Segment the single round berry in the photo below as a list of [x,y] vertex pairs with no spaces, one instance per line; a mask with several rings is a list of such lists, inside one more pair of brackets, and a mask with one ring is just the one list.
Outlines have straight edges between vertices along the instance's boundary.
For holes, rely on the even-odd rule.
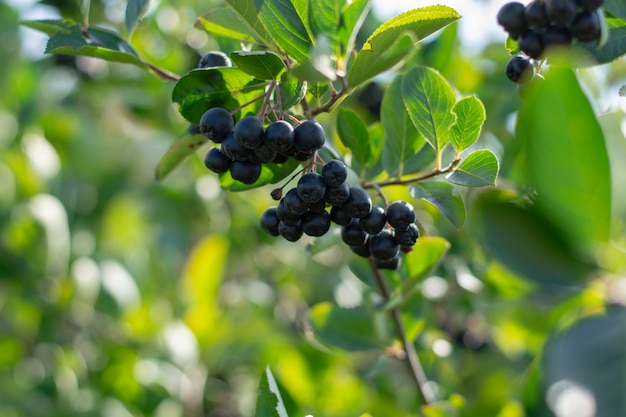
[[541,33],[535,32],[528,32],[521,35],[518,40],[518,46],[520,50],[530,57],[534,59],[540,58],[543,53],[544,49],[543,40]]
[[394,233],[395,240],[402,246],[406,247],[415,245],[420,235],[418,227],[413,223],[411,223],[408,228],[404,230],[400,230],[396,229]]
[[294,141],[293,145],[296,151],[302,153],[306,153],[314,151],[321,148],[325,142],[325,133],[323,127],[317,122],[313,120],[306,120],[294,129]]
[[507,63],[505,70],[506,76],[512,81],[516,83],[525,83],[529,81],[533,78],[534,74],[534,69],[532,64],[529,59],[521,56],[513,56]]
[[410,203],[403,201],[395,201],[387,207],[386,215],[388,223],[395,229],[404,230],[408,228],[410,224],[414,223],[416,219],[415,212],[413,207]]
[[572,35],[580,41],[584,42],[596,40],[601,35],[601,23],[598,14],[594,11],[589,11],[578,14],[571,26]]
[[510,2],[503,5],[498,12],[497,19],[498,24],[502,26],[512,39],[516,39],[526,30],[527,26],[525,19],[525,6],[519,2]]
[[273,236],[278,236],[279,234],[278,227],[280,220],[277,215],[277,207],[271,207],[265,210],[260,219],[260,224],[263,230],[264,230],[268,233]]
[[544,29],[549,26],[550,22],[545,6],[545,2],[538,0],[533,0],[525,6],[525,16],[526,24],[531,28],[536,30],[539,29]]
[[219,174],[223,173],[229,170],[232,163],[231,159],[217,148],[211,148],[206,154],[204,159],[204,163],[207,168],[212,171]]
[[545,49],[556,47],[567,47],[571,45],[572,39],[572,35],[570,31],[567,27],[557,26],[550,26],[544,31],[542,35],[544,47]]
[[298,194],[295,187],[287,192],[283,198],[283,200],[285,207],[289,213],[296,216],[300,216],[307,212],[310,204],[302,200]]
[[288,211],[285,205],[284,200],[281,200],[277,207],[277,215],[279,219],[283,222],[288,225],[294,225],[300,221],[300,216],[292,214]]
[[303,162],[311,159],[314,153],[314,151],[309,151],[311,152],[298,152],[293,155],[293,157],[295,160]]
[[344,183],[347,179],[348,171],[344,163],[340,160],[334,159],[325,164],[322,168],[321,174],[324,180],[328,186],[334,187],[338,187]]
[[298,240],[302,237],[303,233],[302,226],[300,222],[293,225],[289,225],[282,221],[280,221],[278,227],[278,231],[281,236],[287,240],[294,242]]
[[358,186],[354,186],[350,188],[350,196],[341,207],[347,214],[354,218],[362,218],[368,215],[372,208],[372,201],[366,190]]
[[392,258],[387,260],[385,260],[374,258],[374,262],[376,267],[380,269],[397,270],[400,264],[400,257],[401,256],[397,255]]
[[370,256],[369,246],[368,241],[369,241],[369,237],[367,237],[365,241],[362,245],[357,245],[349,246],[352,252],[362,257],[366,258]]
[[378,235],[370,235],[369,240],[369,249],[372,257],[383,260],[391,259],[399,254],[399,245],[391,232],[387,230],[382,230]]
[[327,186],[323,199],[325,202],[331,205],[340,205],[346,202],[350,195],[350,187],[348,183],[344,181],[340,186],[336,187]]
[[269,148],[281,153],[286,152],[292,148],[294,141],[294,129],[292,125],[282,119],[269,125],[265,130],[264,134],[266,143]]
[[352,217],[345,212],[341,206],[333,206],[330,211],[331,221],[341,226],[345,226],[349,225],[352,221]]
[[569,26],[573,21],[577,13],[577,6],[575,0],[545,0],[546,4],[546,11],[551,21],[558,26]]
[[252,184],[259,179],[261,171],[261,166],[259,165],[253,164],[247,161],[233,161],[230,168],[230,171],[232,178],[245,184]]
[[198,68],[223,67],[231,67],[232,65],[230,58],[224,53],[220,51],[210,51],[200,58],[198,65]]
[[326,204],[325,200],[320,200],[320,201],[313,203],[312,202],[309,206],[309,211],[311,212],[318,213],[325,212]]
[[254,149],[262,144],[264,137],[264,131],[262,123],[254,116],[246,116],[235,124],[233,133],[236,140],[240,143],[242,147],[249,149]]
[[587,11],[593,11],[597,9],[603,5],[604,4],[604,0],[577,0],[576,2],[578,6],[582,8]]
[[277,155],[277,152],[269,148],[264,141],[261,145],[254,149],[253,150],[253,154],[263,163],[268,163],[273,162]]
[[216,143],[221,143],[230,134],[234,127],[234,120],[231,114],[225,109],[219,107],[215,107],[206,111],[201,117],[199,125],[200,131],[209,139]]
[[303,215],[301,221],[303,232],[309,236],[322,236],[327,233],[330,228],[331,222],[330,215],[324,211],[316,213],[309,211]]
[[276,157],[272,160],[272,163],[279,164],[280,164],[287,162],[289,160],[289,156],[285,155],[286,154],[277,153]]
[[360,219],[360,223],[363,230],[370,234],[377,234],[381,232],[386,224],[387,220],[383,207],[374,206],[369,214],[365,218]]
[[296,189],[301,199],[308,203],[313,203],[323,199],[326,189],[326,185],[321,175],[314,172],[309,172],[302,176],[298,182]]
[[221,144],[221,151],[226,155],[233,160],[238,161],[246,161],[250,155],[252,151],[248,149],[242,147],[240,143],[236,140],[232,131]]
[[341,228],[341,236],[343,241],[349,246],[358,246],[364,244],[368,235],[360,226],[358,219],[353,219],[350,224],[349,224]]

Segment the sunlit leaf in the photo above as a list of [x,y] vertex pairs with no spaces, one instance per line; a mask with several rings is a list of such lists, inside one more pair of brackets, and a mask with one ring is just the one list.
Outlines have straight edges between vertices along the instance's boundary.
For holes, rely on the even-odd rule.
[[469,187],[495,186],[496,181],[499,169],[499,165],[496,156],[490,150],[482,149],[473,152],[469,154],[453,172],[446,177],[450,182]]
[[340,108],[337,114],[337,131],[340,139],[344,146],[351,150],[353,157],[360,167],[365,167],[371,156],[369,137],[366,126],[359,116],[351,110]]
[[335,51],[335,47],[338,43],[338,35],[340,24],[342,17],[342,10],[347,0],[317,0],[319,1],[310,2],[310,19],[313,32],[316,38],[322,35],[329,39],[334,53]]
[[51,36],[62,28],[66,30],[70,27],[76,23],[70,19],[45,19],[43,20],[25,21],[21,21],[20,24],[27,27],[37,30]]
[[440,237],[421,236],[414,246],[412,251],[405,255],[403,265],[406,270],[408,278],[402,284],[402,293],[405,294],[410,292],[412,288],[424,278],[439,263],[450,247],[450,243],[446,240]]
[[434,206],[457,227],[462,226],[465,221],[466,214],[465,207],[463,200],[460,195],[455,195],[452,184],[440,181],[424,181],[410,186],[410,193],[415,198],[426,200]]
[[338,32],[338,37],[343,49],[344,54],[350,54],[355,46],[356,38],[371,8],[371,0],[354,0],[344,6],[341,12],[340,26]]
[[225,0],[225,3],[229,5],[241,18],[246,24],[249,31],[259,43],[263,44],[269,47],[272,45],[271,39],[272,39],[259,19],[259,15],[254,3],[249,0]]
[[260,380],[256,402],[255,417],[288,417],[278,385],[268,365]]
[[125,17],[125,24],[128,36],[129,37],[132,33],[134,29],[139,22],[143,17],[148,10],[150,4],[150,0],[128,0],[126,8]]
[[233,63],[240,69],[246,73],[258,79],[265,80],[275,80],[282,72],[286,70],[285,64],[280,56],[272,52],[266,51],[235,51],[230,54],[230,57]]
[[156,169],[156,177],[157,181],[161,181],[168,175],[187,157],[194,152],[200,147],[207,142],[208,139],[202,135],[190,135],[186,133],[183,136],[178,138],[160,159]]
[[194,25],[194,27],[204,30],[212,35],[225,37],[245,42],[258,42],[250,32],[247,24],[237,12],[231,8],[225,7],[220,7],[211,10],[202,16],[198,17]]
[[486,118],[486,111],[482,102],[476,96],[469,96],[461,99],[454,105],[452,111],[456,116],[456,120],[450,131],[450,142],[458,154],[475,143],[479,136],[483,124]]
[[626,4],[621,0],[605,0],[603,7],[605,11],[616,17],[626,20]]

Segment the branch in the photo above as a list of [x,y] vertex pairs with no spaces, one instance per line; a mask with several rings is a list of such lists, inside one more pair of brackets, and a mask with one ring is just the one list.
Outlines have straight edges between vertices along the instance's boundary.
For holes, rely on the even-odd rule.
[[367,183],[362,185],[362,188],[379,188],[384,186],[397,185],[406,185],[418,182],[435,177],[435,176],[451,172],[461,162],[461,158],[457,158],[450,163],[446,168],[441,169],[437,168],[431,172],[415,177],[403,179],[397,178],[374,183]]
[[320,106],[315,108],[309,108],[307,103],[303,101],[303,110],[305,111],[305,115],[307,119],[314,119],[318,114],[326,112],[330,112],[334,105],[344,96],[348,93],[349,89],[345,87],[338,91],[334,89],[331,93],[331,98],[327,102]]
[[180,76],[150,63],[145,63],[151,70],[155,72],[157,76],[158,76],[164,80],[177,81],[180,79]]

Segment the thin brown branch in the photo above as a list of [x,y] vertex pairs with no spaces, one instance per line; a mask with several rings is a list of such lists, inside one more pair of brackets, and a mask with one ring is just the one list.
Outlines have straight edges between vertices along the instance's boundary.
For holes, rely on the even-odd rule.
[[333,90],[331,93],[331,98],[325,103],[318,107],[314,108],[310,108],[306,105],[303,105],[303,109],[305,113],[306,119],[314,119],[318,114],[326,112],[330,112],[335,104],[344,96],[348,93],[348,88],[343,88],[340,90]]
[[180,78],[180,76],[150,63],[145,63],[152,71],[156,73],[156,75],[163,79],[164,80],[174,81],[178,81]]
[[391,179],[374,183],[366,183],[361,186],[364,188],[378,188],[386,186],[397,185],[406,185],[411,184],[435,177],[439,175],[451,172],[460,163],[461,159],[457,158],[450,163],[446,168],[440,169],[435,168],[434,170],[428,173],[420,175],[415,177],[402,179],[398,178]]

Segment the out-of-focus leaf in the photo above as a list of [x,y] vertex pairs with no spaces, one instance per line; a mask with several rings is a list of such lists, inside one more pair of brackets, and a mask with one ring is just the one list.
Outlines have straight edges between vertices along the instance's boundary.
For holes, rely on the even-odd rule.
[[353,158],[363,170],[371,157],[371,152],[367,128],[359,116],[351,110],[340,108],[337,114],[337,131],[341,142],[352,152]]
[[518,44],[516,40],[509,37],[507,37],[505,41],[505,48],[510,56],[512,56],[517,55],[520,51]]
[[228,170],[226,173],[220,174],[220,184],[222,188],[232,191],[244,191],[256,188],[268,184],[273,184],[278,182],[285,178],[294,171],[299,164],[299,162],[291,158],[289,161],[281,164],[271,163],[262,165],[261,172],[259,179],[252,184],[247,184],[234,180]]
[[249,0],[225,0],[225,3],[229,5],[242,19],[246,23],[251,34],[257,39],[258,43],[271,47],[272,46],[271,37],[267,32],[265,28],[259,19],[258,11],[253,2]]
[[133,31],[133,30],[148,10],[150,4],[150,0],[128,0],[125,15],[125,23],[128,36],[129,38]]
[[365,178],[367,180],[372,180],[384,172],[382,153],[383,155],[384,137],[385,132],[382,124],[377,122],[370,125],[367,130],[368,132],[370,152],[371,156],[370,161],[366,167]]
[[403,291],[408,290],[423,278],[435,267],[450,248],[450,243],[446,240],[440,237],[423,236],[419,238],[414,246],[412,251],[405,256],[404,263],[409,279],[403,283]]
[[456,120],[450,131],[450,142],[458,154],[475,143],[479,136],[483,124],[486,118],[486,111],[482,102],[476,96],[469,96],[461,99],[454,105],[452,111],[456,116]]
[[343,49],[344,54],[349,54],[354,49],[356,38],[371,8],[371,0],[355,0],[345,5],[341,12],[340,27],[338,33],[338,37]]
[[472,152],[468,155],[454,171],[447,176],[448,180],[453,183],[469,187],[495,186],[496,181],[499,169],[499,165],[496,156],[489,150],[483,149]]
[[616,17],[626,20],[626,3],[620,0],[605,0],[603,6],[605,11]]
[[204,30],[212,35],[225,37],[245,42],[259,42],[250,34],[247,23],[243,19],[236,11],[228,7],[218,7],[197,18],[194,27]]
[[[613,26],[607,26],[607,35],[601,46],[593,42],[580,43],[575,46],[582,48],[593,56],[594,60],[591,64],[603,64],[611,62],[626,54],[626,20],[616,19],[612,19]],[[582,65],[587,65],[584,61]]]
[[331,44],[331,48],[335,53],[335,48],[338,43],[338,35],[340,24],[342,17],[342,10],[347,0],[317,0],[319,1],[310,2],[310,17],[312,29],[315,37],[316,38],[322,35],[328,38]]
[[156,169],[156,177],[157,181],[161,181],[168,175],[188,156],[208,141],[208,139],[202,135],[190,135],[186,133],[184,135],[175,140],[175,141],[165,154],[160,159]]
[[230,57],[233,63],[240,69],[249,75],[262,80],[276,80],[281,73],[286,70],[285,64],[280,56],[272,52],[266,51],[235,51],[230,54]]
[[307,82],[291,76],[289,72],[284,72],[281,77],[278,93],[280,96],[280,100],[283,110],[286,110],[299,103],[305,97],[307,90]]
[[51,36],[59,30],[69,28],[76,23],[70,19],[43,19],[45,20],[25,21],[21,21],[20,24],[27,27],[37,30]]
[[466,214],[465,207],[463,200],[460,195],[454,195],[454,190],[452,184],[446,182],[436,181],[424,181],[410,186],[410,193],[414,198],[423,199],[427,201],[433,205],[447,218],[457,227],[462,226],[465,221]]
[[260,380],[256,402],[255,417],[288,417],[288,415],[284,405],[278,385],[268,365]]

